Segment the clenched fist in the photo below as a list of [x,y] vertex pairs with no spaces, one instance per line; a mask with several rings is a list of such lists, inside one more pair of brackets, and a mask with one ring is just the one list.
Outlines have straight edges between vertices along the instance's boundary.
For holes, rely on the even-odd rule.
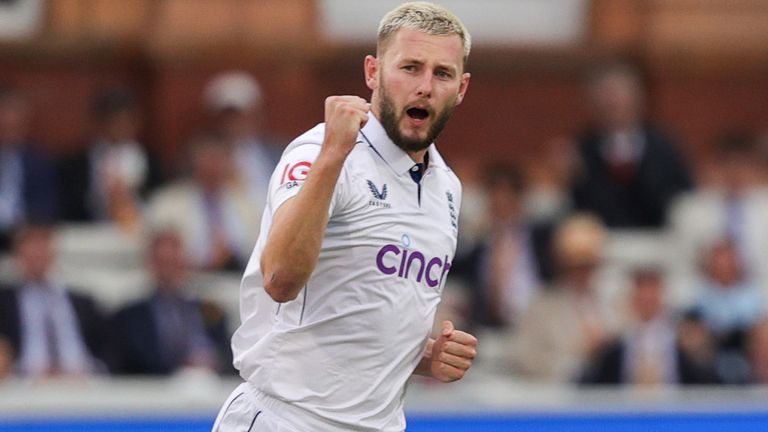
[[370,105],[365,99],[355,96],[332,96],[325,99],[325,137],[323,151],[331,153],[345,159],[355,145],[359,131],[367,123]]
[[433,377],[443,382],[451,382],[461,379],[470,367],[477,354],[477,339],[469,333],[455,330],[452,321],[443,321],[441,333],[432,346],[430,365],[430,372]]

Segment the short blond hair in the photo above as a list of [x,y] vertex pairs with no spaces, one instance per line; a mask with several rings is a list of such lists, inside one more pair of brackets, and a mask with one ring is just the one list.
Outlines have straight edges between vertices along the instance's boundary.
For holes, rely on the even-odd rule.
[[603,224],[595,215],[587,213],[577,213],[564,220],[557,228],[554,236],[553,245],[556,261],[562,266],[568,266],[584,264],[598,264],[602,259],[608,235],[606,228]]
[[455,34],[459,36],[462,42],[463,50],[463,60],[466,64],[471,48],[471,37],[467,29],[458,17],[444,7],[429,2],[417,1],[402,4],[385,15],[379,24],[377,42],[377,50],[381,52],[388,41],[397,31],[403,28],[407,28],[437,36],[451,35]]

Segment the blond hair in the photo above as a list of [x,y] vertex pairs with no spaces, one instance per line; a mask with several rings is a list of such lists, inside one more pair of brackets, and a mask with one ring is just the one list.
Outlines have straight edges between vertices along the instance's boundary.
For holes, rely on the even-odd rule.
[[443,7],[429,2],[417,1],[402,4],[385,15],[379,24],[377,42],[377,50],[381,53],[392,35],[402,28],[407,28],[437,36],[451,35],[455,34],[460,37],[463,47],[463,60],[466,64],[471,48],[471,37],[467,29],[457,16]]
[[598,263],[602,257],[607,239],[607,230],[601,221],[594,215],[587,213],[577,213],[564,220],[557,228],[554,236],[553,245],[555,256],[560,265],[577,265],[583,263]]

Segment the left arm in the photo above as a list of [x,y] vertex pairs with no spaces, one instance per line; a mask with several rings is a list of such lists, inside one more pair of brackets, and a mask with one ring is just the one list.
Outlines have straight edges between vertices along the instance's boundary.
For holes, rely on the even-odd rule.
[[431,377],[443,382],[451,382],[461,379],[470,367],[477,354],[477,339],[469,333],[455,330],[451,321],[443,321],[441,335],[436,339],[429,338],[425,353],[414,372],[414,374]]

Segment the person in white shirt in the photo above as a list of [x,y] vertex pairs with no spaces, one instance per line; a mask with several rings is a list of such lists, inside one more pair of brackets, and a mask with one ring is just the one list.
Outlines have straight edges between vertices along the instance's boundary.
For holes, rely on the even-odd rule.
[[476,357],[476,337],[455,329],[450,321],[443,322],[441,334],[435,339],[429,338],[435,313],[455,251],[462,187],[433,144],[451,113],[465,95],[471,75],[463,71],[471,43],[467,30],[451,12],[427,2],[405,3],[387,14],[379,26],[377,56],[365,57],[365,82],[372,91],[371,102],[355,96],[330,96],[325,103],[325,121],[290,143],[273,174],[259,238],[241,284],[241,324],[232,339],[234,364],[246,382],[238,387],[224,404],[212,429],[217,432],[241,430],[260,431],[404,431],[406,425],[402,407],[407,379],[415,372],[448,383],[462,378]]

